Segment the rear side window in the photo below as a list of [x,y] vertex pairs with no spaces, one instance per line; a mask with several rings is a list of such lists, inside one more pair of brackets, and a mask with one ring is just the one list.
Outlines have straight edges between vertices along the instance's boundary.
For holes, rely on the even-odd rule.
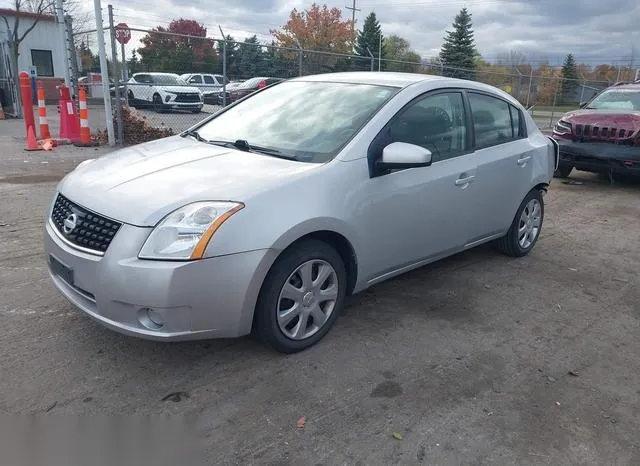
[[213,77],[208,75],[204,75],[203,77],[204,79],[204,83],[207,84],[217,84],[217,83]]
[[150,75],[145,74],[141,74],[134,77],[134,80],[139,83],[152,83],[153,81]]
[[523,126],[523,122],[521,118],[521,111],[512,105],[510,105],[513,133],[514,138],[520,138],[525,137],[525,134]]
[[[520,138],[520,115],[514,107],[505,101],[488,95],[475,93],[469,93],[469,101],[472,113],[475,137],[475,144],[477,148],[483,148],[497,145]],[[512,120],[512,109],[515,110],[517,122]]]

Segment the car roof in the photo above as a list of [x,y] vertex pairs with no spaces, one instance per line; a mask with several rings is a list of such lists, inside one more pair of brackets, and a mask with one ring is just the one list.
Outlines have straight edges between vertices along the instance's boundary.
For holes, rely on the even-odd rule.
[[640,90],[640,79],[639,81],[627,82],[622,82],[616,83],[606,88],[606,90],[624,88],[622,89],[627,89]]
[[368,72],[344,72],[321,74],[297,77],[292,79],[292,81],[314,81],[321,82],[325,81],[351,83],[355,83],[377,85],[399,87],[406,87],[417,82],[428,81],[433,81],[450,79],[439,76],[413,73],[366,71]]
[[180,76],[175,73],[157,72],[137,72],[139,73],[135,73],[134,76],[137,75],[142,74],[153,75],[160,76],[158,75],[169,76]]
[[476,81],[425,74],[413,73],[379,71],[370,72],[345,72],[321,74],[306,76],[302,76],[290,79],[290,81],[323,82],[339,82],[357,84],[364,84],[405,88],[418,83],[432,83],[434,88],[443,88],[448,87],[482,91],[501,96],[514,104],[520,105],[516,99],[506,92],[496,87]]

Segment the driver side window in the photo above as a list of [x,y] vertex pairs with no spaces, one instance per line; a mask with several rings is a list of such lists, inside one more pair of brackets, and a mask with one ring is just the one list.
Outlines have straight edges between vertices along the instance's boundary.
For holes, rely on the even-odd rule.
[[391,142],[403,142],[422,146],[432,152],[433,162],[449,159],[466,153],[468,149],[467,144],[464,103],[462,94],[458,92],[448,92],[424,97],[410,104],[397,116],[390,127]]

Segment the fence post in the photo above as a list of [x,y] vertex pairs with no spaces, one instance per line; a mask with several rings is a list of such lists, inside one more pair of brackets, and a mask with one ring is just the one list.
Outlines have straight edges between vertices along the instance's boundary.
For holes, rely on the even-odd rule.
[[527,95],[526,104],[525,108],[529,108],[530,97],[532,85],[533,75],[533,65],[530,65],[530,70],[529,83]]
[[67,15],[65,17],[65,22],[67,42],[67,47],[69,51],[69,63],[71,71],[70,78],[70,85],[72,92],[74,96],[78,96],[78,65],[77,56],[75,52],[75,45],[73,35],[72,24],[72,20],[71,16]]
[[119,75],[116,43],[115,36],[115,31],[113,15],[113,8],[111,4],[108,5],[109,24],[111,40],[112,62],[112,70],[115,88],[116,110],[116,115],[118,127],[118,141],[122,146],[124,143],[124,132],[122,114],[122,103],[120,97],[120,82]]
[[294,38],[295,43],[299,50],[298,55],[298,60],[299,76],[303,76],[303,49],[301,45],[298,40]]
[[108,70],[105,47],[103,21],[101,7],[101,0],[94,0],[94,6],[97,30],[100,65],[102,86],[103,90],[107,132],[109,145],[111,146],[115,145],[115,138],[113,124],[113,119],[109,87],[108,78]]
[[375,68],[375,57],[370,50],[368,46],[366,49],[371,59],[370,67],[370,71],[373,72]]
[[552,106],[552,108],[549,125],[550,128],[553,128],[553,121],[555,114],[555,110],[557,99],[558,91],[560,87],[560,83],[562,82],[562,78],[561,78],[557,80],[557,84],[556,89],[554,94],[554,98]]
[[56,14],[60,37],[60,43],[63,48],[63,55],[65,63],[64,76],[65,84],[68,88],[70,85],[70,78],[69,74],[70,68],[69,64],[70,62],[69,52],[67,38],[67,29],[65,23],[65,18],[63,6],[63,0],[55,0],[55,5],[54,7]]
[[227,103],[226,87],[227,73],[227,40],[222,30],[220,24],[219,27],[222,36],[223,42],[223,86],[222,90],[223,94],[223,107],[226,107]]
[[128,79],[128,74],[124,41],[121,45],[122,67],[123,92],[122,98],[125,106],[129,107],[127,83]]

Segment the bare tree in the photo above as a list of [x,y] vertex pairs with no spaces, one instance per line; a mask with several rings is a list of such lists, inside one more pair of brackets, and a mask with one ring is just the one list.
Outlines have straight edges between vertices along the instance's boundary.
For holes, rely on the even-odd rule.
[[[52,0],[13,0],[12,5],[15,11],[12,24],[7,16],[2,17],[5,23],[12,51],[10,59],[15,88],[19,96],[20,84],[18,70],[18,59],[20,51],[20,45],[31,31],[34,29],[43,16],[49,15],[53,4]],[[15,113],[20,117],[22,113],[20,99],[18,98],[14,104]],[[21,20],[29,21],[30,23],[26,27],[20,28]]]

